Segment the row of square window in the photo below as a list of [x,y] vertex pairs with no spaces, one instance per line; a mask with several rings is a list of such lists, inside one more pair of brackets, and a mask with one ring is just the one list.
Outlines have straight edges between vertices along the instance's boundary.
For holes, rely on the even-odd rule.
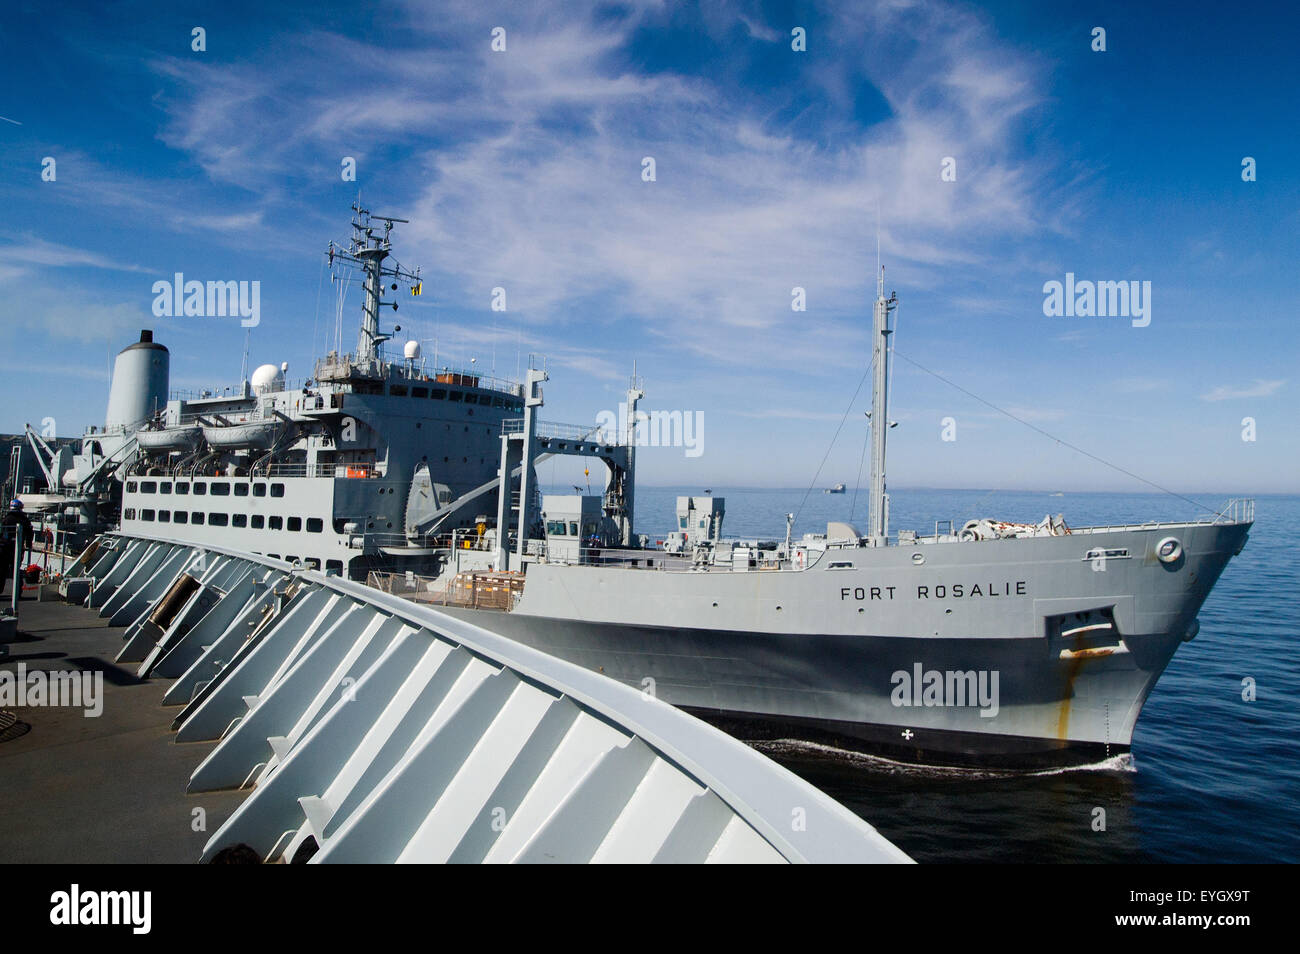
[[[126,487],[128,493],[153,493],[172,494],[174,484],[170,481],[128,481]],[[193,495],[203,495],[210,492],[213,496],[229,496],[232,491],[232,486],[229,482],[214,481],[209,483],[195,482],[193,486]],[[234,496],[249,496],[251,487],[252,497],[267,497],[267,483],[237,483],[233,484]],[[271,497],[279,498],[285,496],[285,486],[282,482],[269,484]],[[190,483],[178,481],[175,484],[175,494],[182,495],[190,493]]]
[[[503,407],[512,412],[523,412],[523,403],[513,400],[508,401],[501,397],[488,394],[478,394],[471,392],[450,391],[440,388],[417,387],[410,388],[410,396],[416,398],[428,398],[486,406]],[[389,389],[390,396],[407,396],[407,385],[392,385]]]
[[[303,518],[294,516],[286,518],[275,515],[269,516],[239,513],[234,514],[194,512],[140,509],[138,519],[145,522],[169,523],[219,526],[248,527],[255,529],[286,530],[296,532],[303,530]],[[310,533],[323,533],[323,520],[319,518],[306,518],[306,530]],[[137,519],[136,508],[127,508],[124,513],[124,519],[130,520]]]

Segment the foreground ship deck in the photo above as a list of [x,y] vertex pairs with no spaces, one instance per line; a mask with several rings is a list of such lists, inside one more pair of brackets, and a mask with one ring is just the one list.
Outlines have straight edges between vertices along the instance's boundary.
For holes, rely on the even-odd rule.
[[[643,693],[438,613],[354,584],[252,555],[114,535],[100,540],[83,558],[87,577],[64,584],[121,629],[116,678],[174,677],[160,702],[182,704],[171,723],[177,743],[218,741],[189,777],[192,794],[255,789],[206,839],[203,861],[240,845],[265,861],[655,861],[692,862],[907,861],[906,856],[847,809],[740,742]],[[100,816],[92,810],[62,822],[69,830],[97,830]],[[112,762],[129,787],[135,762],[130,751],[119,751]],[[34,781],[28,803],[39,807],[54,779]],[[152,817],[147,804],[132,827],[134,837],[147,831]],[[151,719],[145,742],[163,746],[158,721]]]
[[[19,720],[6,729],[0,727],[0,859],[1,864],[61,863],[100,864],[194,862],[208,837],[246,797],[247,792],[215,792],[196,797],[185,794],[183,781],[213,748],[210,744],[169,745],[172,713],[161,705],[167,682],[143,680],[113,661],[121,647],[121,633],[92,611],[60,601],[22,601],[19,636],[0,663],[0,673],[17,673],[20,663],[26,670],[102,674],[102,714],[87,719],[79,707],[1,707]],[[195,809],[203,809],[203,826],[195,830]]]

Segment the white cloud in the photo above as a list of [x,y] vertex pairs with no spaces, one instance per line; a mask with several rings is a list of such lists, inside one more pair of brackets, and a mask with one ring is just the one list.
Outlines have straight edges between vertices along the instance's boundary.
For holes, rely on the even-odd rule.
[[[406,176],[412,196],[368,195],[413,221],[400,240],[418,247],[452,301],[480,302],[485,289],[501,284],[534,324],[563,325],[579,308],[597,322],[634,322],[666,351],[694,354],[741,367],[774,360],[826,362],[826,339],[859,342],[871,295],[877,213],[892,284],[931,283],[938,267],[984,262],[991,235],[1022,237],[1035,231],[1036,168],[1009,131],[1039,99],[1033,91],[1037,66],[1001,42],[982,18],[954,6],[927,2],[885,4],[862,14],[833,13],[800,62],[811,94],[831,101],[835,127],[847,124],[858,89],[874,87],[892,112],[870,130],[850,125],[832,148],[819,143],[819,126],[773,118],[781,103],[737,92],[723,78],[641,70],[621,58],[632,33],[662,12],[656,3],[597,18],[594,5],[543,18],[508,6],[509,51],[493,54],[485,25],[496,11],[420,24],[436,45],[381,47],[321,32],[279,42],[271,63],[211,66],[185,60],[159,60],[154,68],[176,85],[164,101],[170,116],[162,140],[191,154],[214,179],[245,186],[307,176],[309,164],[353,144],[365,171],[389,145],[414,152],[422,174]],[[741,9],[705,16],[705,29],[731,39],[741,16],[761,35],[760,18]],[[940,160],[950,154],[958,159],[958,183],[939,182]],[[802,316],[789,308],[792,287],[806,288],[811,312]],[[641,159],[656,159],[658,182],[641,181]],[[860,362],[838,346],[829,361]]]
[[1236,387],[1221,385],[1201,396],[1202,400],[1213,402],[1246,398],[1258,398],[1271,396],[1286,384],[1286,379],[1271,380],[1255,379],[1254,385],[1243,387]]
[[[120,263],[98,253],[51,242],[26,234],[12,244],[0,247],[0,258],[7,262],[17,262],[26,265],[63,268],[72,267],[87,267],[119,271],[140,272],[145,270],[136,265]],[[21,268],[10,268],[9,278],[24,274],[26,270]]]

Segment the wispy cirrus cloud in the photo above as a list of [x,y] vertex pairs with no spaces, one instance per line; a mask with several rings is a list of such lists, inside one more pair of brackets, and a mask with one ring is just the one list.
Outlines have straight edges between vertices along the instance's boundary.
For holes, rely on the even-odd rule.
[[1202,395],[1200,399],[1211,402],[1249,398],[1256,398],[1269,397],[1281,389],[1286,383],[1285,379],[1268,380],[1256,379],[1252,385],[1241,387],[1221,385]]
[[[284,40],[259,63],[208,65],[160,57],[153,68],[170,82],[163,142],[190,155],[210,177],[252,190],[337,172],[335,154],[358,156],[361,170],[374,170],[393,143],[403,142],[423,168],[380,196],[413,220],[402,239],[435,253],[431,272],[451,303],[480,308],[492,286],[507,287],[512,305],[564,347],[570,315],[579,309],[649,346],[742,367],[759,362],[860,362],[806,334],[810,316],[791,309],[792,288],[803,288],[821,334],[857,341],[871,291],[876,225],[896,282],[928,280],[936,268],[985,262],[989,235],[1024,237],[1040,229],[1041,163],[1014,133],[1021,116],[1039,102],[1033,58],[1000,41],[986,21],[968,10],[926,0],[823,15],[804,54],[788,50],[788,25],[767,20],[753,4],[700,17],[706,42],[733,44],[737,34],[753,38],[745,57],[783,57],[778,68],[797,70],[799,89],[756,97],[703,70],[646,68],[633,48],[636,35],[669,15],[658,3],[615,8],[581,3],[543,17],[515,6],[451,6],[465,14],[430,23],[410,7],[415,40],[384,47],[319,31]],[[863,96],[884,103],[878,120],[845,128],[831,140],[809,134],[801,115],[848,116]],[[500,21],[509,30],[506,53],[492,52],[488,29]],[[940,182],[941,160],[956,157],[958,182]],[[656,181],[642,180],[644,157],[654,158]]]
[[141,272],[146,270],[134,264],[119,262],[95,252],[47,241],[31,235],[24,235],[11,244],[0,246],[0,259],[10,263],[15,262],[29,265],[64,268],[69,267],[87,267],[117,271]]

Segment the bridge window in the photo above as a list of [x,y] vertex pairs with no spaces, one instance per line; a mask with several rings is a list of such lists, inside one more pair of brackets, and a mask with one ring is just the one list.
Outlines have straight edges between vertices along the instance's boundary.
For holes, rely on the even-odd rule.
[[391,385],[389,392],[391,396],[408,396],[408,387],[404,385]]
[[450,391],[449,393],[448,400],[455,402],[460,402],[464,400],[464,393],[457,391]]
[[478,395],[473,393],[467,393],[464,399],[464,403],[469,404],[477,404],[479,400]]
[[574,521],[569,524],[570,531],[570,535],[575,536],[575,537],[579,535],[579,526],[578,522]]
[[442,400],[446,398],[446,389],[434,388],[431,392],[431,398],[434,399]]
[[496,408],[502,408],[504,405],[504,399],[499,396],[495,396],[492,401],[492,406]]
[[546,525],[548,536],[566,536],[565,525],[563,521],[548,521]]
[[412,387],[412,398],[428,398],[428,388],[424,387]]

